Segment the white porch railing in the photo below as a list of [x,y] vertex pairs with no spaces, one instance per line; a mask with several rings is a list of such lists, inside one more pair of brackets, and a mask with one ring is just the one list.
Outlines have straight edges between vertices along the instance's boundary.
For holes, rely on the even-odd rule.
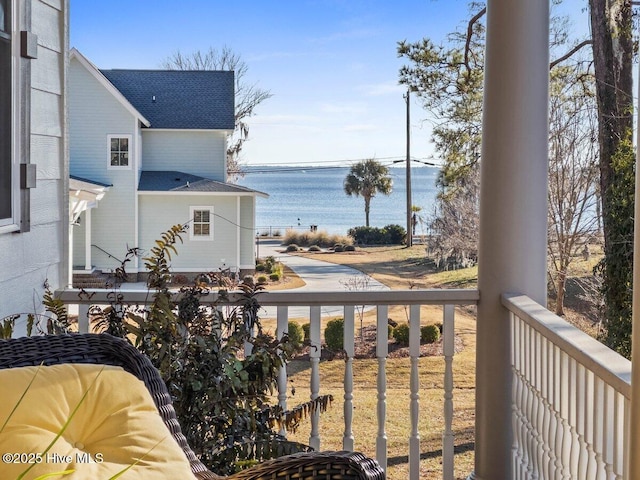
[[628,434],[630,398],[631,363],[627,360],[525,296],[519,295],[504,295],[503,304],[511,311],[513,426],[513,479],[541,479],[620,480],[628,477]]
[[[387,464],[387,450],[386,365],[388,353],[388,311],[390,306],[409,306],[410,330],[410,384],[407,389],[410,400],[410,436],[408,440],[409,466],[409,479],[419,480],[420,446],[420,433],[418,428],[420,391],[419,377],[420,337],[420,307],[424,305],[441,305],[443,309],[443,342],[445,363],[443,408],[444,412],[443,447],[443,480],[454,480],[454,437],[452,429],[453,411],[454,306],[478,303],[479,293],[475,290],[397,290],[393,291],[358,292],[265,292],[259,294],[258,301],[263,306],[275,306],[277,313],[277,331],[279,336],[288,330],[289,308],[308,307],[311,339],[310,360],[311,368],[310,399],[316,399],[320,393],[321,319],[323,306],[341,306],[344,320],[344,348],[347,356],[344,372],[344,421],[343,448],[350,451],[354,449],[353,414],[354,387],[353,374],[355,327],[355,307],[364,305],[376,307],[377,311],[377,344],[376,353],[378,365],[377,396],[376,457],[386,471]],[[108,291],[90,291],[91,299],[76,290],[58,291],[59,296],[67,305],[78,305],[79,315],[79,329],[86,332],[89,328],[87,314],[90,304],[108,304]],[[125,304],[144,304],[151,300],[147,291],[120,290]],[[286,409],[287,389],[287,374],[285,366],[280,373],[278,383],[278,401]],[[309,444],[318,449],[321,443],[318,414],[311,417],[311,429]],[[203,304],[216,302],[218,294],[211,294],[202,299]],[[236,298],[230,294],[230,301]]]
[[[511,313],[513,438],[512,463],[514,480],[544,479],[621,480],[626,476],[629,452],[627,448],[631,368],[630,362],[523,295],[503,295],[503,304]],[[475,290],[412,290],[408,291],[345,292],[272,292],[259,294],[259,304],[276,307],[278,335],[287,330],[290,311],[306,306],[311,327],[311,344],[317,347],[310,350],[310,398],[316,398],[320,393],[321,319],[323,306],[340,306],[345,321],[344,346],[347,356],[344,371],[344,418],[343,449],[354,449],[353,414],[354,390],[353,373],[356,306],[369,305],[376,307],[378,380],[377,391],[376,458],[387,469],[387,387],[387,323],[389,306],[409,305],[410,317],[410,383],[407,390],[410,401],[409,476],[411,480],[419,480],[420,436],[418,421],[420,406],[419,364],[420,306],[440,304],[443,308],[443,337],[445,364],[443,409],[444,413],[443,444],[443,479],[453,480],[454,439],[452,431],[453,401],[454,305],[476,304],[480,294]],[[88,331],[87,312],[89,305],[108,303],[106,291],[96,291],[89,300],[75,289],[57,293],[66,304],[80,306],[80,330]],[[123,290],[124,303],[143,304],[149,301],[148,292]],[[317,449],[321,446],[321,438],[318,416],[312,416],[309,443]],[[286,408],[286,366],[280,373],[278,401]],[[210,294],[203,303],[215,303],[218,295]]]

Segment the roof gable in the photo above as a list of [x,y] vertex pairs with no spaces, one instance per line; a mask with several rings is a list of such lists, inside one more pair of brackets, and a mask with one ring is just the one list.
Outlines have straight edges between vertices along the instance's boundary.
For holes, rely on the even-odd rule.
[[149,119],[152,128],[161,129],[210,129],[233,130],[235,126],[234,85],[234,71],[191,71],[169,70],[99,70],[145,118]]
[[118,101],[135,117],[143,124],[148,127],[150,124],[149,120],[142,115],[116,87],[100,72],[100,70],[75,48],[72,48],[70,52],[70,60],[75,60],[81,65]]

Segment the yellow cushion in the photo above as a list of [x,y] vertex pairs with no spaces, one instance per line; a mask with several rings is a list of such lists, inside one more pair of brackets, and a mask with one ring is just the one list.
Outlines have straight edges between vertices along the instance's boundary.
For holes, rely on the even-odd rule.
[[[0,479],[15,479],[30,466],[29,462],[37,462],[35,466],[24,478],[33,479],[45,473],[74,469],[73,474],[61,478],[67,480],[108,479],[129,466],[137,463],[119,478],[123,480],[168,479],[194,479],[188,461],[162,420],[148,391],[141,380],[118,367],[96,365],[64,364],[45,367],[28,367],[0,370],[0,429],[4,424],[15,405],[19,405],[0,434],[0,453],[4,455],[0,461]],[[61,430],[79,404],[78,410],[64,432],[47,454],[43,453]]]

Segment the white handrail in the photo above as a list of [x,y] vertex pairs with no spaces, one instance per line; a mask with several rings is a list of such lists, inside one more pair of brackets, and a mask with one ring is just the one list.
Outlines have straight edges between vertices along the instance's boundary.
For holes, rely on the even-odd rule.
[[514,480],[534,478],[595,480],[627,478],[629,452],[627,438],[629,420],[631,365],[629,361],[527,297],[515,295],[503,295],[502,302],[511,312],[512,366],[513,454]]

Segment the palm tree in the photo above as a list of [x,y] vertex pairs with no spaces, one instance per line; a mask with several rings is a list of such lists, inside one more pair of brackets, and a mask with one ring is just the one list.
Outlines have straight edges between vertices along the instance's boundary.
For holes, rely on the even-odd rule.
[[392,180],[389,174],[389,169],[373,159],[367,159],[352,166],[349,173],[346,177],[344,183],[344,187],[345,193],[349,196],[363,196],[365,203],[366,226],[369,227],[370,201],[378,192],[388,196],[392,190]]

